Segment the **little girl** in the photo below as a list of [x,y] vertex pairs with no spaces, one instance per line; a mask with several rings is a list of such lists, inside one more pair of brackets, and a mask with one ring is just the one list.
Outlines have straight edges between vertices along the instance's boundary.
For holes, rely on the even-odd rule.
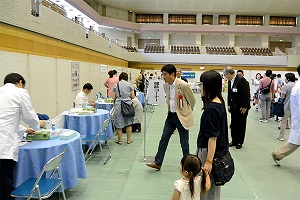
[[[200,159],[196,156],[191,154],[183,157],[181,160],[180,172],[183,176],[183,178],[176,180],[174,184],[174,191],[171,200],[199,200],[200,198],[200,193],[204,194],[206,192],[210,189],[211,185],[210,181],[210,177],[201,169],[201,163]],[[199,174],[201,170],[202,174],[202,178]]]

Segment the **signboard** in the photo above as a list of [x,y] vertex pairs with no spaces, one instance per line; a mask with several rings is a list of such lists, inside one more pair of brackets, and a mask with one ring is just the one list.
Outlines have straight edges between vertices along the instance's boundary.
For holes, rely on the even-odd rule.
[[80,89],[80,85],[78,84],[80,84],[79,80],[80,76],[80,72],[79,68],[80,64],[79,62],[71,62],[71,85],[72,91],[75,91]]
[[165,94],[163,86],[164,82],[163,80],[150,80],[149,83],[148,101],[148,104],[163,104],[161,103],[165,102]]
[[101,63],[101,72],[107,72],[107,65],[102,65]]
[[181,77],[189,79],[194,79],[195,77],[195,72],[182,72]]

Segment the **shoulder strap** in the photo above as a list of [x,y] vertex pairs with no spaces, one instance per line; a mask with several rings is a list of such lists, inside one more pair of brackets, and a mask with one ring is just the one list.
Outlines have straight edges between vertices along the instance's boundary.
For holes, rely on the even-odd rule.
[[121,95],[119,87],[119,81],[117,84],[119,95],[120,99],[121,97]]
[[272,80],[271,78],[270,84],[268,85],[270,88],[272,81]]

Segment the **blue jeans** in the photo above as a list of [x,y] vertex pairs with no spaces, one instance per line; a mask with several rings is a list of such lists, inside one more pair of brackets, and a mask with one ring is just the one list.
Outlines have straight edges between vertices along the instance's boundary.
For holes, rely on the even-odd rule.
[[155,161],[156,165],[161,166],[163,162],[164,157],[170,138],[174,132],[177,127],[178,133],[179,131],[180,140],[183,156],[188,155],[189,153],[189,131],[184,128],[181,123],[176,113],[173,113],[169,112],[166,120],[160,142],[159,141],[158,151],[155,157]]

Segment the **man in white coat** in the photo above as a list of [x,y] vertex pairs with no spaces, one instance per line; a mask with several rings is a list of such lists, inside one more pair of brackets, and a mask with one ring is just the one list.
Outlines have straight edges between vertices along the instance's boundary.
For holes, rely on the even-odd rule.
[[[297,81],[297,82],[293,88],[290,96],[291,116],[291,129],[288,141],[285,143],[278,149],[272,152],[272,156],[275,162],[279,167],[280,165],[279,161],[281,160],[295,151],[300,145],[300,81]],[[300,77],[300,64],[297,68],[297,71]]]

